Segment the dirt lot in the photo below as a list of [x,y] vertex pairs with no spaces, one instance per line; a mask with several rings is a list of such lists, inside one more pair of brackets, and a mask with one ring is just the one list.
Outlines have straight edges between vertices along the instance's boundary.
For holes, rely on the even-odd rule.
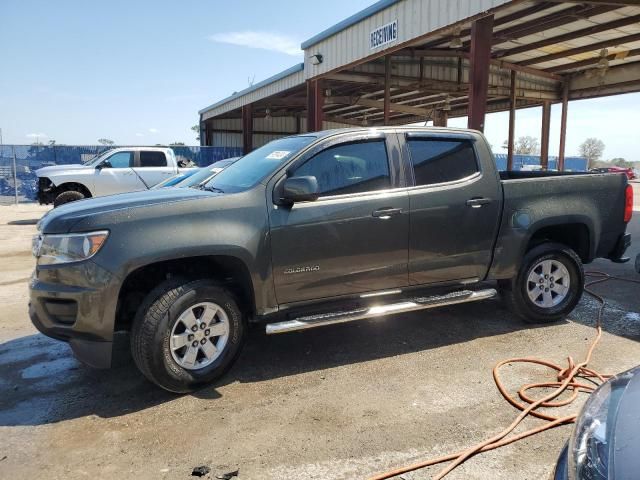
[[[29,244],[37,220],[46,210],[35,206],[0,206],[0,302],[0,478],[90,478],[187,479],[195,465],[209,465],[215,475],[239,469],[239,479],[351,479],[410,462],[459,449],[502,430],[517,414],[498,394],[491,377],[491,367],[502,358],[530,355],[562,363],[568,354],[580,359],[592,337],[596,303],[586,296],[568,321],[540,328],[528,328],[493,301],[270,337],[255,328],[239,361],[221,384],[184,397],[164,393],[150,384],[129,364],[110,371],[94,371],[76,362],[67,346],[37,334],[27,317],[27,284],[33,265]],[[472,459],[447,478],[453,479],[546,479],[571,429],[566,426]],[[591,365],[602,372],[616,373],[640,363],[640,297],[637,284],[610,283],[597,289],[612,301],[605,318],[605,334]],[[510,387],[550,377],[536,369],[513,366],[506,370]],[[617,265],[601,260],[588,267],[639,279],[631,264]],[[640,251],[640,213],[630,227],[634,237],[633,257]],[[431,478],[432,470],[403,475],[412,480]],[[538,424],[532,419],[525,426]]]

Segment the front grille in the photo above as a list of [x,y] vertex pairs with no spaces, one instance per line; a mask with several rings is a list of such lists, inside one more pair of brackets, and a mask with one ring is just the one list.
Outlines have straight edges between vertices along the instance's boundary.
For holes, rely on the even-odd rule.
[[45,177],[40,177],[38,187],[39,185],[39,190],[44,192],[45,191],[49,189],[52,185],[52,183],[50,179]]

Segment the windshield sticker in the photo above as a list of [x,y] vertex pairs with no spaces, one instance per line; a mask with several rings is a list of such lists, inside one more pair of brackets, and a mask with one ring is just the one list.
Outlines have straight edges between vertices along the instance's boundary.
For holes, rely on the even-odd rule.
[[274,151],[265,158],[270,159],[281,160],[287,156],[292,152],[289,151]]

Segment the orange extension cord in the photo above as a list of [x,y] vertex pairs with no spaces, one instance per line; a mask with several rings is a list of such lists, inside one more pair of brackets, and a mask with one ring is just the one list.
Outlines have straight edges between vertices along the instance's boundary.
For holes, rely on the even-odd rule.
[[[520,358],[513,358],[499,362],[493,369],[493,377],[497,387],[504,398],[521,412],[509,426],[499,433],[465,450],[398,468],[371,477],[367,480],[385,480],[409,472],[446,462],[452,462],[435,476],[434,480],[440,480],[472,456],[501,447],[525,438],[559,426],[575,422],[577,414],[560,417],[537,411],[539,407],[548,408],[561,407],[572,403],[581,391],[590,393],[598,387],[598,381],[603,382],[611,375],[603,375],[587,367],[594,351],[602,335],[601,324],[606,301],[603,297],[590,290],[591,286],[611,280],[617,280],[640,284],[640,281],[613,276],[602,272],[589,272],[585,275],[596,279],[585,284],[585,291],[592,296],[600,303],[596,324],[596,335],[583,361],[576,364],[570,355],[568,359],[568,366],[564,368],[552,362],[528,357]],[[557,372],[557,380],[552,382],[534,383],[522,386],[518,392],[520,400],[508,393],[498,373],[504,365],[513,363],[531,363],[545,366]],[[548,423],[508,438],[506,437],[529,415],[549,421]],[[528,394],[529,390],[554,388],[553,392],[537,400],[532,399]],[[572,390],[570,397],[561,401],[552,401],[568,389]],[[584,379],[590,383],[580,383],[579,379]]]

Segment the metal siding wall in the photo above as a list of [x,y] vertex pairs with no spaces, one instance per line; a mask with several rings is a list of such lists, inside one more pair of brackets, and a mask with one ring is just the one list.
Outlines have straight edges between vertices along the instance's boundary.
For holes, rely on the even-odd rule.
[[[510,0],[404,0],[308,48],[305,52],[305,61],[304,78],[308,79],[360,60],[372,54],[379,53],[432,31],[473,16],[509,2]],[[376,28],[398,19],[398,40],[375,50],[369,49],[369,34]],[[321,65],[312,65],[308,57],[318,52],[325,57]]]
[[214,132],[212,138],[213,142],[212,146],[221,147],[227,147],[242,148],[242,134],[230,133],[224,133]]
[[273,95],[303,84],[305,80],[303,71],[300,71],[257,89],[242,96],[239,96],[220,106],[203,113],[201,119],[206,120],[236,109],[248,104],[269,96]]

